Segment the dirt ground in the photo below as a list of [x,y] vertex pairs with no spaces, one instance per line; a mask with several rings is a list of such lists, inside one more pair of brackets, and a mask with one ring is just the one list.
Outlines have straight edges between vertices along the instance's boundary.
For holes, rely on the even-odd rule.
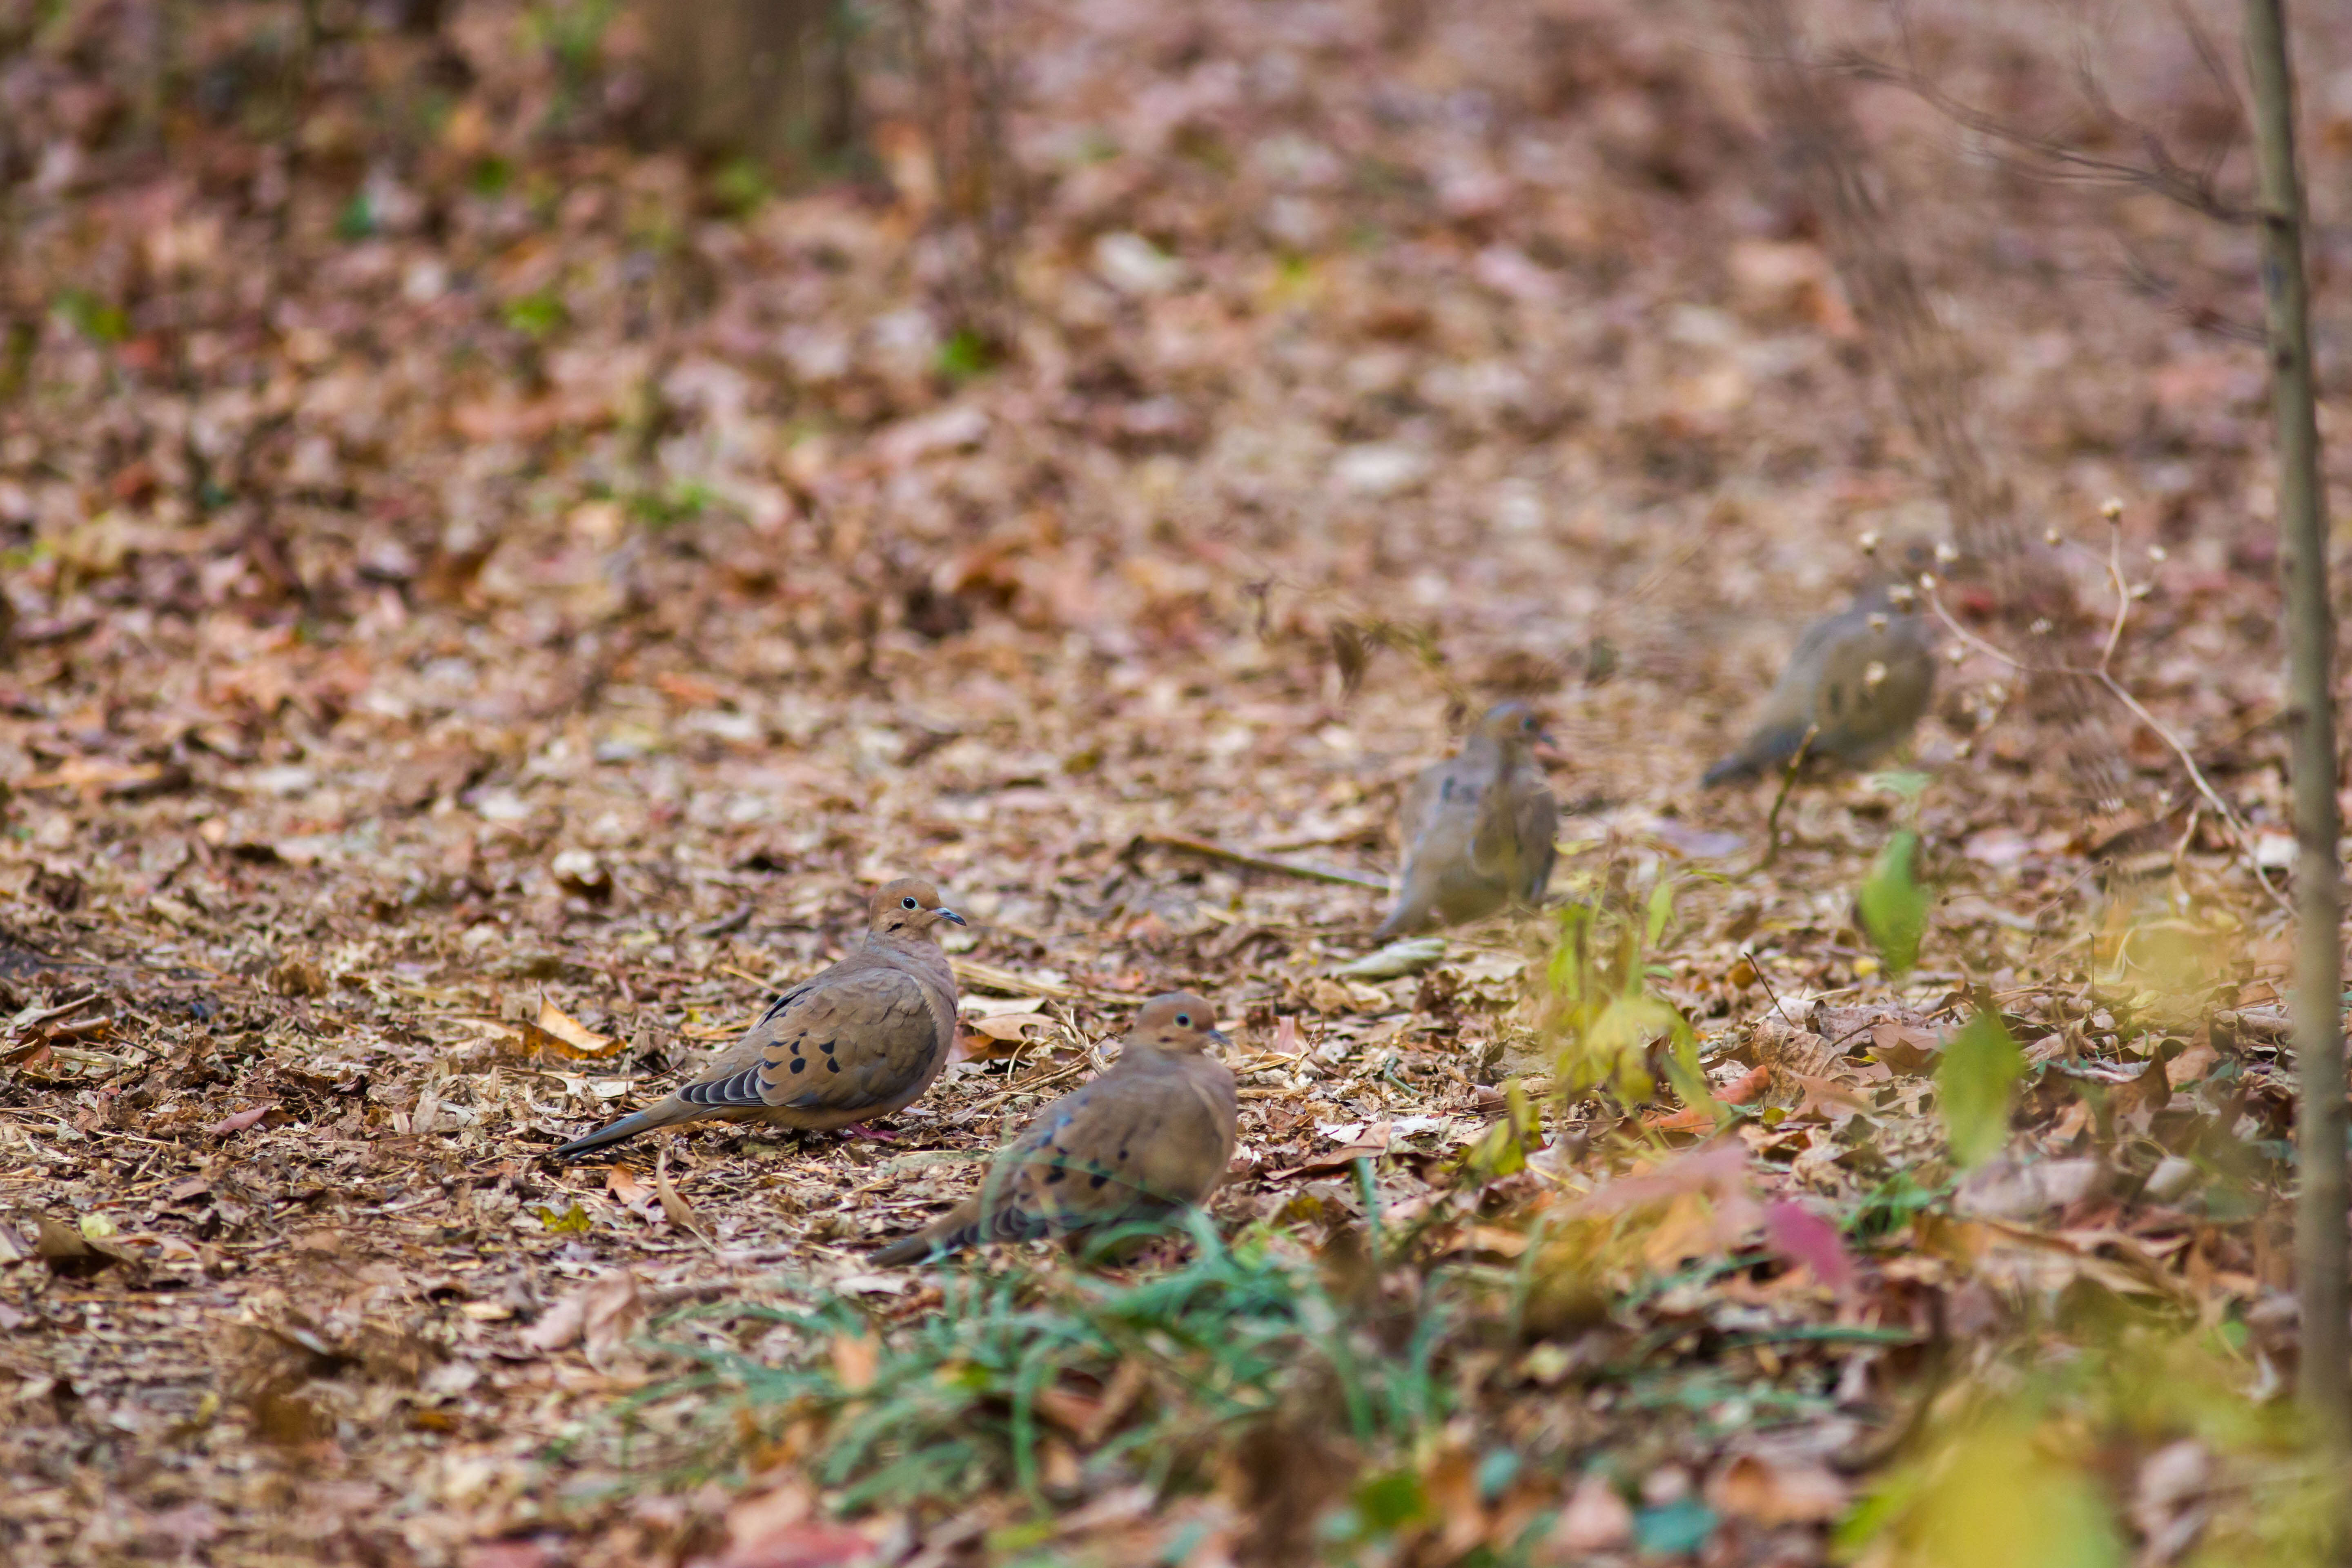
[[[174,92],[142,85],[152,5],[0,5],[6,157],[0,484],[10,663],[1,671],[0,1545],[12,1563],[305,1564],[1823,1562],[1916,1562],[2213,1560],[2271,1538],[2294,1354],[2283,1192],[2294,1086],[2279,1049],[2285,816],[2269,435],[2251,237],[2126,184],[2046,179],[1892,87],[1853,97],[1894,236],[1968,357],[1965,395],[2044,578],[2064,578],[2090,615],[2025,650],[1977,558],[1948,563],[1947,659],[1905,782],[1832,778],[1792,792],[1767,864],[1769,788],[1700,792],[1808,618],[1843,605],[1874,537],[1952,539],[1932,474],[1765,118],[1728,9],[1577,0],[999,5],[1018,217],[988,290],[919,84],[878,66],[865,86],[862,154],[773,185],[640,144],[632,21],[591,5],[466,0],[425,37],[348,6],[295,79],[287,6],[225,4],[183,16]],[[1223,1415],[1190,1379],[1217,1337],[1071,1361],[1034,1433],[928,1491],[828,1458],[980,1286],[1116,1318],[1044,1247],[957,1269],[873,1270],[864,1256],[970,1188],[982,1154],[1085,1072],[1144,996],[1181,984],[1216,1001],[1243,1085],[1242,1151],[1211,1212],[1234,1267],[1279,1273],[1308,1339],[1421,1378],[1423,1404],[1332,1437],[1320,1375],[1277,1354]],[[547,1150],[662,1090],[785,984],[845,952],[870,886],[929,876],[963,913],[964,1056],[877,1141],[700,1128],[567,1170]],[[1568,951],[1557,912],[1458,931],[1433,967],[1384,981],[1333,973],[1373,947],[1402,785],[1497,697],[1543,708],[1563,820],[1556,900],[1614,940],[1660,916],[1630,970]],[[2127,161],[2142,145],[2081,106],[2076,63],[2230,191],[2248,184],[2233,110],[2176,16],[1918,9],[1918,56],[1953,94]],[[2352,26],[2305,5],[2301,47],[2333,503],[2351,512]],[[1686,1018],[1727,1122],[1664,1090],[1560,1098],[1573,981],[1602,973]],[[1995,648],[2088,665],[2106,633],[2112,558],[2137,593],[2113,668],[2242,820],[2222,821],[2163,734],[2101,699],[2089,771]],[[1917,831],[1936,904],[1918,969],[1891,981],[1851,908],[1895,830]],[[2022,1049],[2005,1143],[1958,1154],[1947,1056],[1982,1014]],[[1102,1276],[1119,1291],[1227,1264],[1174,1240]],[[1804,15],[1822,39],[1895,50],[1881,13],[1833,4]],[[1969,1499],[2000,1496],[2042,1535],[1960,1548]],[[768,1405],[733,1354],[824,1381]]]

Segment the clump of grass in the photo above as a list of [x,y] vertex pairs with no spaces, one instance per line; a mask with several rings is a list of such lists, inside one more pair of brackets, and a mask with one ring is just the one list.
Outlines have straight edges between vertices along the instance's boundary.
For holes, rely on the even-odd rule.
[[1570,902],[1558,911],[1556,934],[1543,971],[1540,1027],[1557,1055],[1559,1091],[1570,1101],[1604,1091],[1629,1107],[1651,1099],[1662,1071],[1685,1103],[1695,1108],[1715,1104],[1697,1061],[1696,1035],[1687,1020],[1656,988],[1667,973],[1649,961],[1673,916],[1674,884],[1663,876],[1640,904],[1612,879],[1582,901]]
[[1171,1270],[1134,1279],[1072,1270],[1042,1275],[950,1273],[940,1305],[907,1326],[888,1326],[837,1295],[799,1308],[740,1304],[689,1310],[670,1323],[713,1317],[782,1324],[794,1331],[793,1353],[775,1361],[710,1344],[671,1343],[701,1371],[638,1395],[640,1405],[691,1390],[732,1390],[719,1418],[739,1454],[792,1446],[793,1433],[822,1435],[805,1462],[845,1511],[1015,1488],[1044,1505],[1042,1458],[1052,1414],[1066,1436],[1073,1407],[1102,1412],[1086,1464],[1163,1489],[1185,1487],[1231,1434],[1274,1415],[1287,1398],[1310,1386],[1332,1394],[1345,1436],[1361,1455],[1401,1454],[1444,1421],[1449,1397],[1435,1368],[1447,1315],[1430,1311],[1379,1335],[1349,1319],[1311,1261],[1251,1237],[1229,1247],[1204,1218],[1193,1218],[1192,1257]]

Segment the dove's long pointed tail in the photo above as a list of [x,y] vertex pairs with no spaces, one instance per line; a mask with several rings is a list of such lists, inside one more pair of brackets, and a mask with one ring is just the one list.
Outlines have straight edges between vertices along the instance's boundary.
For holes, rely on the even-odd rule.
[[641,1133],[691,1118],[698,1108],[680,1104],[676,1110],[670,1109],[672,1102],[666,1101],[648,1110],[627,1115],[596,1131],[562,1145],[552,1152],[551,1158],[568,1162],[597,1150],[625,1141]]
[[921,1230],[873,1252],[868,1261],[878,1267],[896,1267],[960,1251],[978,1242],[980,1230],[977,1207],[967,1203]]
[[1382,942],[1418,931],[1430,924],[1430,909],[1433,900],[1415,879],[1408,875],[1401,888],[1395,906],[1373,933],[1373,940]]
[[1805,743],[1807,726],[1801,724],[1765,725],[1750,734],[1732,754],[1718,762],[1704,774],[1701,782],[1704,788],[1757,778],[1768,772],[1783,767]]

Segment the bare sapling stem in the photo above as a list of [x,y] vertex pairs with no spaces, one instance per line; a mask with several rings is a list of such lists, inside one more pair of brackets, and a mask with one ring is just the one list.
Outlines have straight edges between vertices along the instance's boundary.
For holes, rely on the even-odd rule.
[[2301,1342],[2298,1392],[2315,1438],[2336,1460],[2352,1450],[2352,1328],[2347,1327],[2346,1068],[2340,1007],[2337,766],[2332,697],[2333,630],[2303,244],[2304,204],[2294,147],[2293,89],[2284,0],[2246,0],[2244,31],[2260,181],[2259,230],[2278,464],[2277,491],[2288,664],[2285,718],[2292,745],[2293,800],[2298,851],[2294,879],[2297,921],[2291,1019],[2299,1087],[2296,1248]]

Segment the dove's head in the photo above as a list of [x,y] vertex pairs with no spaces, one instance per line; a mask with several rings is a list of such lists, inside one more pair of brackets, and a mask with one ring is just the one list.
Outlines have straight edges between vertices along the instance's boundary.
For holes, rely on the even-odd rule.
[[1229,1038],[1214,1027],[1214,1011],[1211,1005],[1192,993],[1173,992],[1156,996],[1146,1004],[1128,1034],[1130,1043],[1171,1052],[1197,1052],[1211,1045],[1226,1046]]
[[934,886],[918,879],[899,879],[882,886],[873,893],[869,908],[870,931],[877,936],[911,938],[933,935],[942,921],[961,926],[966,924],[964,917],[943,905]]
[[1548,740],[1538,715],[1526,703],[1515,700],[1501,703],[1490,708],[1481,718],[1473,731],[1473,734],[1501,745],[1530,746]]

